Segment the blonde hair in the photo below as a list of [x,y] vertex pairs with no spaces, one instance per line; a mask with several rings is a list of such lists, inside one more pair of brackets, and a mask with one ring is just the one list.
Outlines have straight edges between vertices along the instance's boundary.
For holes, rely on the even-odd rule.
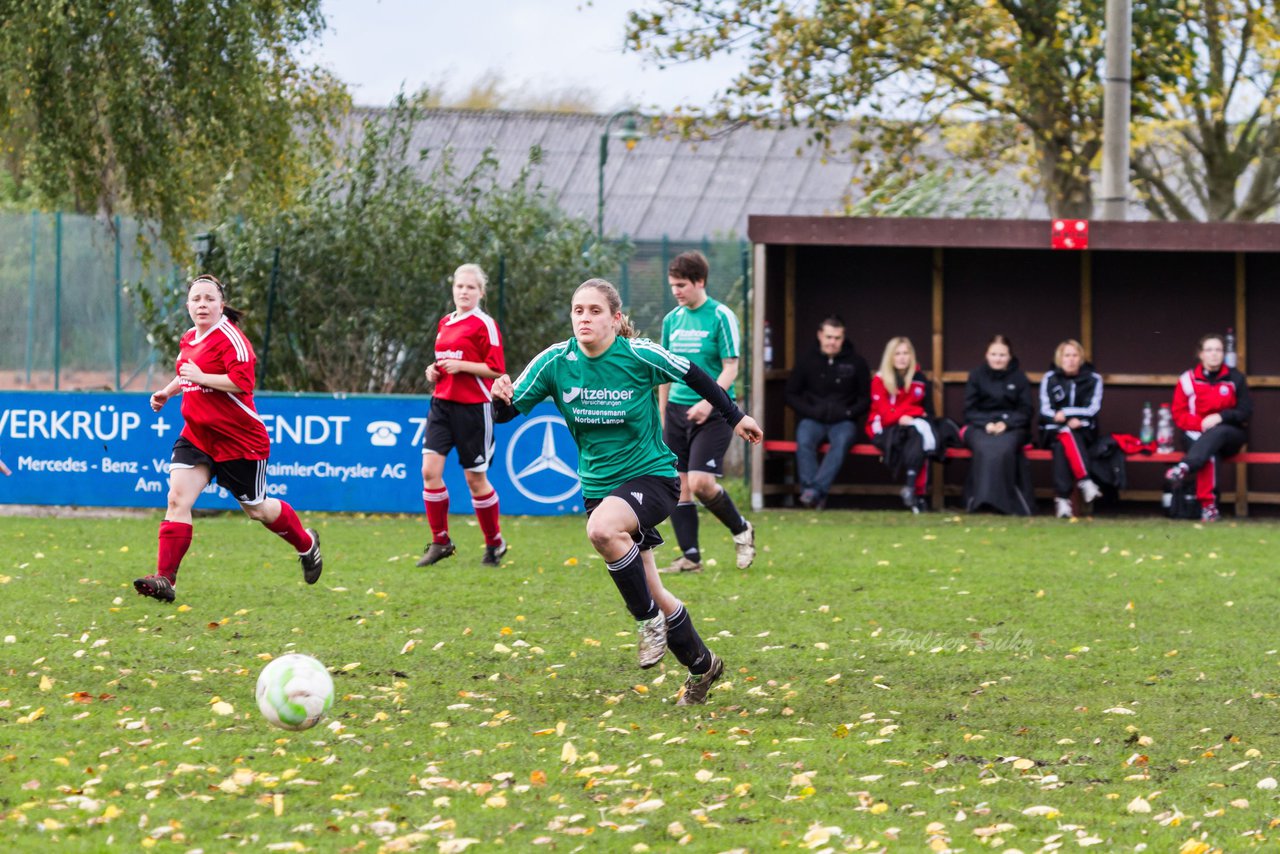
[[[603,278],[593,278],[585,281],[575,289],[574,295],[583,290],[589,288],[595,289],[603,295],[611,315],[618,315],[621,311],[621,297],[615,286]],[[616,333],[623,338],[632,338],[636,336],[636,332],[626,315],[622,313]]]
[[1064,352],[1067,347],[1075,347],[1080,354],[1082,362],[1088,361],[1088,357],[1082,344],[1075,339],[1065,339],[1057,345],[1054,354],[1053,363],[1056,368],[1062,369],[1062,357]]
[[904,336],[899,336],[890,339],[886,345],[877,375],[881,378],[883,384],[890,395],[895,396],[899,391],[896,372],[893,363],[893,355],[897,348],[904,344],[908,347],[911,360],[905,374],[908,384],[918,369],[918,363],[915,349],[910,339]]
[[469,273],[475,276],[479,284],[481,297],[485,295],[488,280],[487,276],[480,265],[473,263],[464,263],[455,270],[452,277],[453,281],[457,280],[458,276],[465,273]]

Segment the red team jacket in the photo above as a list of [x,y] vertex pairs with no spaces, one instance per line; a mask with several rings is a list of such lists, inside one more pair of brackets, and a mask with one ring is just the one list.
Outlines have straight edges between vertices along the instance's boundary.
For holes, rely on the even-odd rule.
[[227,375],[242,391],[233,393],[207,388],[183,379],[181,409],[185,424],[181,435],[217,462],[239,459],[260,460],[269,458],[270,443],[266,429],[255,408],[253,397],[256,357],[249,341],[229,319],[224,317],[201,337],[193,327],[182,336],[176,368],[189,361],[206,373]]
[[896,395],[890,396],[879,373],[871,379],[871,407],[866,430],[870,436],[879,435],[887,428],[896,424],[903,416],[922,417],[927,415],[926,405],[927,384],[922,372],[916,371],[910,384],[904,388],[900,388]]
[[[506,371],[501,337],[496,321],[477,307],[462,315],[452,312],[442,317],[438,324],[438,332],[434,347],[436,360],[453,359],[483,363],[499,374]],[[478,404],[490,401],[493,380],[466,373],[451,374],[441,371],[433,393],[434,397],[457,403]]]
[[1252,413],[1252,403],[1244,376],[1239,371],[1222,366],[1214,376],[1206,375],[1203,365],[1197,365],[1194,369],[1184,372],[1180,377],[1175,389],[1172,410],[1175,426],[1190,434],[1199,434],[1203,429],[1202,423],[1205,416],[1215,413],[1221,414],[1224,423],[1240,427],[1245,425]]

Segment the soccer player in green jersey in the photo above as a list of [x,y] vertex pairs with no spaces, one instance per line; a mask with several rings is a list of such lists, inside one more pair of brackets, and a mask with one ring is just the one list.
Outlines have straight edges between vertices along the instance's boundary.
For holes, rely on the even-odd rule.
[[[694,497],[728,528],[734,541],[738,568],[747,569],[755,557],[754,530],[717,480],[723,475],[724,458],[732,438],[732,428],[695,389],[678,379],[658,389],[664,427],[663,439],[677,456],[677,470],[681,487],[679,501],[672,515],[672,524],[681,553],[670,565],[662,568],[661,572],[696,572],[701,570],[698,512]],[[669,263],[668,281],[678,306],[666,315],[663,325],[661,346],[696,363],[731,397],[739,366],[740,337],[738,320],[730,308],[707,295],[708,261],[699,251],[681,253]]]
[[607,564],[611,576],[638,625],[638,662],[643,669],[658,664],[668,648],[689,672],[677,705],[703,704],[711,687],[724,671],[723,662],[705,646],[682,602],[664,588],[651,550],[664,542],[655,528],[670,515],[680,493],[673,452],[663,443],[654,388],[668,382],[683,381],[711,402],[735,434],[753,444],[761,441],[764,433],[753,419],[743,414],[711,377],[691,362],[647,340],[634,339],[615,286],[601,279],[591,279],[579,286],[572,298],[571,316],[574,338],[548,347],[531,362],[513,384],[506,374],[495,380],[491,394],[501,405],[494,410],[496,419],[503,422],[549,398],[560,411],[579,449],[579,473],[587,514],[587,537]]

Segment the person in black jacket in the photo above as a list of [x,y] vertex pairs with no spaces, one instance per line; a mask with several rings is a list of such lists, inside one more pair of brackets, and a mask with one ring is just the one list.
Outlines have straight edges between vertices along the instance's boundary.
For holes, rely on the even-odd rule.
[[1028,378],[1020,369],[1007,337],[996,334],[988,343],[984,364],[971,372],[966,383],[964,401],[964,442],[974,455],[964,490],[964,503],[966,512],[973,512],[985,506],[1002,513],[1018,515],[1031,515],[1034,509],[1029,466],[1022,451],[1026,443],[1034,409]]
[[1056,347],[1052,368],[1042,377],[1039,394],[1042,444],[1052,449],[1055,504],[1055,515],[1060,518],[1073,518],[1072,494],[1077,485],[1084,503],[1091,503],[1101,495],[1101,490],[1089,475],[1087,464],[1091,449],[1098,439],[1097,420],[1103,397],[1103,380],[1087,360],[1082,344],[1073,339],[1067,339]]
[[[844,323],[839,317],[831,316],[822,321],[817,333],[817,344],[800,359],[792,371],[786,386],[786,401],[799,417],[796,432],[797,449],[796,456],[801,489],[799,502],[806,507],[821,508],[850,448],[856,441],[858,426],[869,409],[870,374],[866,363],[846,337]],[[818,448],[825,441],[829,442],[830,449],[819,465]]]

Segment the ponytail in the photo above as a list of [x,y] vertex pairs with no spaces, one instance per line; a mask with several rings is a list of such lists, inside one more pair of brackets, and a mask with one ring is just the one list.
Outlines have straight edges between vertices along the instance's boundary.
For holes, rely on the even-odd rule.
[[627,315],[622,314],[618,328],[617,335],[624,338],[635,338],[637,333],[631,324]]

